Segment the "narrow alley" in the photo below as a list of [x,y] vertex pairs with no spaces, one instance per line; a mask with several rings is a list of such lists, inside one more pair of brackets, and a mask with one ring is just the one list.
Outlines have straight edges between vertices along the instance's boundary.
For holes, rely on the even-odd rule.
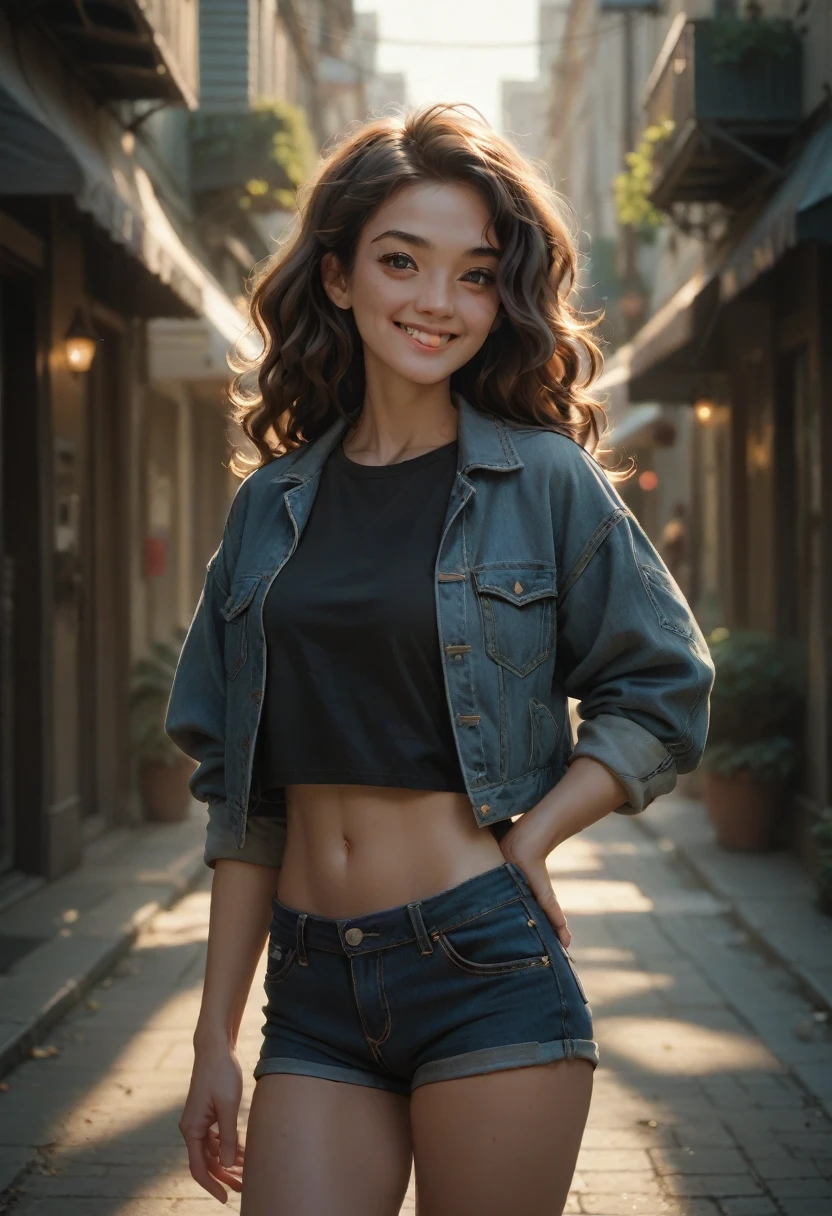
[[[789,977],[756,950],[716,898],[701,887],[673,855],[636,822],[613,815],[558,850],[549,865],[574,936],[572,949],[591,1001],[601,1053],[591,1114],[566,1211],[596,1216],[825,1216],[832,1214],[832,1118],[823,1101],[791,1070],[801,1065],[803,1078],[826,1077],[832,1068],[832,1040],[827,1023],[795,989]],[[0,1097],[0,1155],[32,1145],[32,1166],[5,1196],[3,1211],[19,1216],[205,1216],[216,1203],[192,1183],[177,1128],[191,1064],[191,1037],[199,999],[209,899],[207,881],[151,923],[130,954],[87,1000],[52,1033],[45,1046],[10,1075]],[[258,1045],[261,997],[256,988],[248,1005],[241,1042],[247,1103]],[[416,1212],[412,1182],[402,1213]]]

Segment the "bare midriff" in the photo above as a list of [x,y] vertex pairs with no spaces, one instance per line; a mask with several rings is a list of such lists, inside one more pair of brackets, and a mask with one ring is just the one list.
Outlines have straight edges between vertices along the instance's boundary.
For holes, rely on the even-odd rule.
[[284,905],[311,914],[335,919],[355,917],[429,897],[504,863],[501,847],[488,828],[479,828],[468,798],[462,793],[354,785],[302,785],[287,785],[288,836],[276,894]]

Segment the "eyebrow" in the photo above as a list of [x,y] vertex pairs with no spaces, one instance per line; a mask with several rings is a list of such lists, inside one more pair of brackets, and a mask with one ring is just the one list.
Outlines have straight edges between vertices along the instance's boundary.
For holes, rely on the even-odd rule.
[[[398,229],[390,229],[383,232],[369,242],[374,243],[386,237],[390,237],[398,239],[420,248],[429,249],[435,248],[431,242],[424,237]],[[490,245],[480,245],[465,250],[463,256],[468,257],[500,257],[500,250]]]

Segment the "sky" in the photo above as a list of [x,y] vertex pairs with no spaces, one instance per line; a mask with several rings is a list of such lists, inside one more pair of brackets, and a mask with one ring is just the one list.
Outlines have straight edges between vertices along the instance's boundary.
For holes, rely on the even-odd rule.
[[[416,0],[416,4],[400,0],[356,0],[355,11],[377,11],[381,38],[377,66],[380,71],[403,71],[407,79],[407,98],[411,105],[434,101],[460,101],[472,104],[499,130],[500,122],[500,79],[534,79],[537,74],[537,52],[535,46],[516,46],[512,44],[535,43],[537,0]],[[439,43],[468,44],[469,49],[439,47]],[[475,49],[471,43],[497,44],[494,49]],[[433,46],[396,45],[397,41],[427,43]]]

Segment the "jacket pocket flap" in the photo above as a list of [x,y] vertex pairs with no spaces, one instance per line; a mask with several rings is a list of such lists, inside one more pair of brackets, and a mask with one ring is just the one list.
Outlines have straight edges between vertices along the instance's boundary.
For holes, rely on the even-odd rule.
[[248,607],[256,591],[262,576],[258,575],[239,579],[234,582],[227,600],[220,611],[226,621],[230,621]]
[[520,606],[532,601],[546,597],[557,596],[555,566],[550,564],[537,563],[495,567],[481,567],[473,570],[477,589],[481,594],[494,595]]

